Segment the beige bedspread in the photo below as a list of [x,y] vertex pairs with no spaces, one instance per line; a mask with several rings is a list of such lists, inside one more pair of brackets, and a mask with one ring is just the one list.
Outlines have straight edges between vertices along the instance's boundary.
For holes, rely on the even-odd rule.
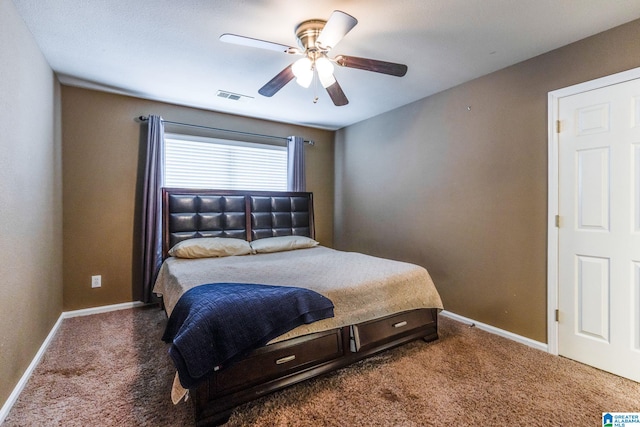
[[320,246],[312,248],[274,253],[217,258],[195,259],[168,258],[161,267],[153,292],[162,295],[169,316],[180,297],[186,290],[202,284],[221,282],[256,283],[302,287],[311,289],[329,298],[334,304],[335,317],[298,327],[270,342],[276,342],[310,333],[346,326],[403,311],[420,308],[443,308],[440,297],[426,269],[413,264],[379,258],[352,252],[343,252]]

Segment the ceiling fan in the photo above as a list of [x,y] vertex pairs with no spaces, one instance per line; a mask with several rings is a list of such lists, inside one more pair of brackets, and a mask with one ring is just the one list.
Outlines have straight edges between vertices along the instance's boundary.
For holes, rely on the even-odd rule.
[[[407,71],[406,65],[365,58],[341,55],[331,58],[327,55],[358,22],[356,18],[344,12],[336,10],[331,15],[328,21],[320,20],[308,20],[301,23],[296,27],[295,32],[300,48],[293,47],[253,38],[226,33],[220,36],[220,40],[224,42],[272,50],[295,55],[304,56],[288,66],[257,91],[263,96],[270,97],[274,95],[295,77],[298,84],[304,87],[309,87],[315,77],[326,90],[335,106],[343,106],[349,102],[341,87],[334,77],[334,64],[344,67],[353,68],[401,77],[405,75]],[[318,102],[316,97],[313,102]]]

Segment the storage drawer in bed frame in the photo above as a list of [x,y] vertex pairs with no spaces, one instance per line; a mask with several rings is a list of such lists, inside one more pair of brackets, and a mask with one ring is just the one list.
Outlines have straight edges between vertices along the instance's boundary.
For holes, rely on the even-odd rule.
[[259,348],[246,358],[228,368],[213,375],[215,387],[211,391],[213,395],[221,395],[232,392],[236,389],[243,388],[297,371],[343,356],[344,352],[342,329],[335,329],[277,343]]
[[408,311],[361,323],[351,326],[351,341],[350,350],[353,352],[365,351],[402,337],[413,333],[427,325],[435,321],[433,311],[429,309],[416,310]]

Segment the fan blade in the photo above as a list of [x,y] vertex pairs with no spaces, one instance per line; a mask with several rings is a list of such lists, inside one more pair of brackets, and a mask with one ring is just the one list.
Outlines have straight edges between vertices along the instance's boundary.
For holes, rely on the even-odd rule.
[[233,34],[225,33],[220,36],[219,40],[228,43],[264,49],[272,50],[285,53],[296,54],[300,53],[300,50],[296,48],[276,43]]
[[407,73],[408,67],[403,64],[394,63],[376,60],[372,59],[355,57],[351,56],[338,55],[334,60],[339,65],[345,67],[354,68],[401,77]]
[[261,88],[257,91],[262,95],[267,97],[271,97],[281,89],[295,77],[292,71],[292,65],[289,65]]
[[349,102],[341,87],[337,81],[326,88],[327,91],[333,102],[335,106],[343,106],[348,104]]
[[336,46],[339,42],[358,22],[356,18],[341,11],[334,10],[322,30],[316,41],[316,45],[328,50]]

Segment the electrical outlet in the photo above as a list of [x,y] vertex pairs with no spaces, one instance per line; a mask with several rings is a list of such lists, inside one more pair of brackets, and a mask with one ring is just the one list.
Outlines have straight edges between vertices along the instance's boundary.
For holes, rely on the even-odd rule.
[[91,284],[92,288],[96,288],[101,287],[101,275],[95,275],[91,277]]

